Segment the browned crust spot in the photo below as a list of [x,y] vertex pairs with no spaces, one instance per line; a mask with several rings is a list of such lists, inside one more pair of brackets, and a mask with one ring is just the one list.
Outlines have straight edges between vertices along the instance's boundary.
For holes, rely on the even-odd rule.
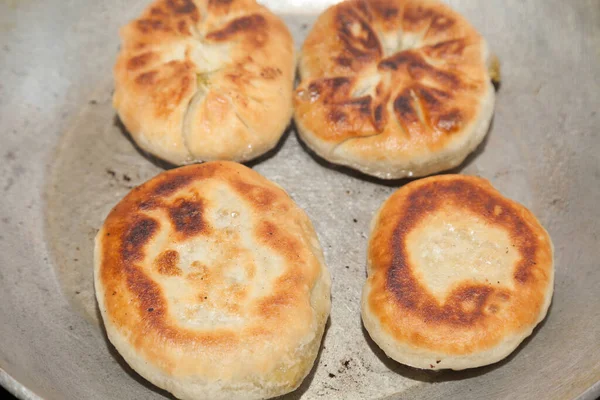
[[385,21],[390,20],[396,20],[399,16],[399,12],[398,8],[394,6],[391,2],[385,1],[370,1],[369,5],[372,12]]
[[450,72],[441,70],[431,65],[418,53],[411,51],[404,51],[395,54],[379,62],[378,69],[381,71],[391,70],[396,71],[403,67],[406,68],[406,71],[414,80],[419,81],[426,77],[429,77],[443,84],[444,86],[454,90],[461,88],[462,85],[460,79],[454,74]]
[[182,270],[178,267],[179,259],[179,253],[174,250],[168,250],[163,252],[155,259],[154,264],[157,271],[161,274],[171,276],[178,276],[182,275]]
[[192,0],[167,0],[166,3],[169,9],[176,14],[190,14],[192,15],[197,14],[197,8]]
[[148,34],[152,32],[159,31],[168,32],[172,30],[165,22],[159,19],[141,19],[136,22],[136,24],[139,30],[143,33]]
[[209,6],[221,6],[230,5],[235,0],[209,0]]
[[147,65],[151,60],[155,58],[156,54],[152,52],[147,52],[134,57],[133,57],[128,61],[127,65],[127,69],[132,70],[138,69],[143,67]]
[[185,20],[180,20],[178,23],[178,32],[185,35],[188,34],[188,35],[191,33],[187,24]]
[[282,73],[281,69],[268,66],[263,68],[260,74],[262,78],[264,78],[270,80],[274,79],[281,75]]
[[277,194],[271,189],[256,185],[239,180],[233,180],[231,183],[234,188],[237,192],[248,200],[252,207],[262,210],[267,210],[275,207],[275,202],[277,198]]
[[285,234],[285,232],[280,231],[276,225],[268,221],[264,221],[259,226],[256,232],[256,234],[260,241],[266,244],[271,248],[273,248],[277,253],[285,255],[290,258],[297,258],[301,252],[298,245],[299,245],[298,241]]
[[193,175],[177,175],[167,179],[159,184],[154,190],[154,194],[158,196],[168,196],[180,189],[188,185],[193,181],[194,177]]
[[145,85],[150,85],[154,84],[157,76],[157,71],[150,71],[139,75],[135,80],[137,84],[147,86]]
[[133,223],[128,230],[125,231],[121,239],[121,247],[120,252],[121,256],[125,262],[133,262],[143,259],[143,246],[150,241],[155,234],[159,227],[159,223],[154,219],[147,217],[138,217]]
[[190,200],[181,198],[176,200],[174,204],[168,208],[168,211],[174,230],[179,233],[185,238],[195,236],[201,233],[205,234],[209,232],[209,227],[203,216],[204,203],[202,199],[198,198],[194,200]]
[[209,33],[206,37],[208,40],[221,41],[229,40],[234,36],[242,32],[248,33],[251,32],[261,33],[267,26],[267,22],[264,16],[257,14],[241,17],[240,17],[230,22],[227,26],[220,30]]
[[467,41],[463,38],[459,38],[441,42],[434,45],[428,46],[423,48],[424,51],[428,56],[436,58],[446,58],[452,56],[458,56],[462,55],[464,51],[467,46]]
[[403,19],[408,23],[416,25],[422,23],[430,23],[429,30],[442,31],[447,30],[455,24],[455,20],[431,8],[420,5],[415,6],[409,6],[404,10]]
[[[410,264],[406,247],[407,235],[414,229],[421,219],[433,213],[441,206],[451,204],[457,207],[464,207],[484,218],[492,225],[501,226],[510,232],[511,238],[521,256],[513,276],[517,284],[525,285],[531,280],[531,270],[535,264],[535,257],[540,245],[538,238],[534,232],[522,219],[519,213],[509,201],[501,196],[462,179],[435,181],[420,186],[408,196],[402,214],[397,216],[397,224],[390,239],[389,248],[393,254],[391,264],[387,272],[385,287],[393,294],[394,298],[403,309],[429,323],[449,324],[459,326],[472,326],[486,317],[486,307],[491,305],[488,300],[495,296],[505,300],[509,295],[501,289],[485,284],[464,283],[451,292],[443,305],[418,281],[414,275]],[[494,210],[498,206],[510,211],[497,215]]]
[[362,10],[357,10],[351,7],[339,7],[335,17],[336,29],[339,38],[344,45],[347,57],[357,59],[362,62],[379,59],[382,55],[381,45],[377,36],[367,21],[364,17],[367,13],[366,7]]
[[150,11],[150,15],[158,17],[159,16],[167,16],[166,12],[161,9],[160,7],[152,7]]

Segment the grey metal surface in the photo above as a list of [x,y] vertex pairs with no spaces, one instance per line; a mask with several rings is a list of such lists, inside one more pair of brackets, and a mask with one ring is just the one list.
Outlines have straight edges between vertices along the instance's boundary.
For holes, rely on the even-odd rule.
[[[550,232],[556,248],[556,284],[553,305],[541,328],[507,360],[488,367],[460,372],[427,373],[404,367],[386,358],[362,330],[359,312],[359,295],[365,275],[365,255],[368,223],[376,207],[404,181],[380,182],[315,160],[299,143],[292,130],[275,153],[250,165],[288,190],[315,222],[333,278],[333,311],[317,367],[290,399],[451,398],[594,398],[600,394],[600,248],[600,134],[600,3],[596,0],[479,1],[457,0],[449,2],[479,28],[501,60],[503,76],[494,122],[486,143],[455,172],[486,176],[500,191],[530,207]],[[92,290],[92,237],[110,208],[132,187],[162,170],[138,152],[117,125],[110,105],[111,71],[118,45],[117,28],[140,11],[144,3],[122,1],[0,0],[0,310],[0,383],[22,399],[151,399],[166,396],[132,372],[107,343],[97,317]],[[287,20],[299,43],[325,1],[295,0],[284,2],[273,0],[268,3]]]

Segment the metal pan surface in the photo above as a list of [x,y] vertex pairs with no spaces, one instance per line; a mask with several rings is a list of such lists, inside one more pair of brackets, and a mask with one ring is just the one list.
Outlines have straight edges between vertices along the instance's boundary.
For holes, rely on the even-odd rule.
[[[482,32],[501,61],[503,78],[497,99],[495,117],[486,142],[456,172],[479,175],[490,180],[499,190],[529,207],[549,230],[556,248],[556,281],[554,300],[547,319],[519,349],[506,360],[492,366],[459,372],[424,372],[405,367],[386,358],[362,328],[359,310],[360,291],[365,277],[366,243],[370,218],[384,199],[406,181],[378,181],[326,163],[305,151],[291,128],[274,152],[249,165],[285,188],[310,216],[319,235],[333,279],[333,310],[317,365],[300,388],[285,399],[387,399],[504,398],[593,399],[600,394],[600,175],[600,7],[598,0],[491,0],[487,1],[451,0],[449,4],[465,15]],[[129,369],[107,341],[99,322],[92,284],[92,239],[110,208],[133,187],[160,172],[163,166],[141,155],[126,137],[111,106],[112,69],[118,46],[117,28],[140,12],[146,3],[121,1],[3,0],[0,7],[0,383],[22,399],[158,399],[170,396],[149,384]],[[287,21],[299,47],[316,16],[332,1],[273,0],[264,2]]]

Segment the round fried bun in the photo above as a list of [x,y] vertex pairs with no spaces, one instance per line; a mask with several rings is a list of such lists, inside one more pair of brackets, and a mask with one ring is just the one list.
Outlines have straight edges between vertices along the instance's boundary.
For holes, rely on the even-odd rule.
[[137,144],[144,150],[173,164],[180,165],[199,161],[222,160],[245,161],[256,157],[273,148],[290,122],[292,111],[292,97],[295,61],[292,37],[282,20],[253,0],[155,0],[139,17],[121,29],[122,46],[114,69],[115,87],[113,103],[121,120]]
[[331,162],[351,167],[367,174],[386,179],[424,176],[457,166],[481,143],[488,129],[493,112],[495,95],[488,69],[491,59],[486,42],[465,18],[442,3],[426,0],[347,0],[326,10],[318,19],[303,45],[299,67],[301,82],[295,93],[295,121],[301,138],[316,153]]
[[426,369],[463,369],[491,364],[508,356],[532,331],[537,324],[544,319],[552,298],[554,273],[552,243],[548,234],[533,214],[523,206],[503,196],[484,179],[469,176],[443,175],[411,182],[395,192],[383,205],[373,220],[368,252],[368,278],[364,286],[362,298],[362,314],[364,325],[375,342],[394,360],[414,367]]
[[284,394],[296,389],[313,366],[330,310],[330,279],[316,234],[308,217],[281,188],[245,166],[231,162],[212,162],[167,171],[134,189],[111,211],[97,235],[95,250],[95,286],[97,299],[109,340],[132,368],[149,381],[183,399],[262,399]]

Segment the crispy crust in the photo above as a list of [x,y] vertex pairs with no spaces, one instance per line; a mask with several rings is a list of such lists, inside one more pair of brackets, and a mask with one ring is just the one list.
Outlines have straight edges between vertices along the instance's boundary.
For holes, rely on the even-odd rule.
[[485,41],[463,17],[441,3],[423,0],[349,0],[330,8],[319,17],[303,46],[300,67],[302,81],[295,93],[295,120],[304,141],[319,154],[330,161],[350,166],[366,173],[384,178],[425,175],[458,165],[481,141],[485,135],[493,112],[494,94],[487,68],[488,51]]
[[310,370],[316,356],[330,307],[328,274],[316,235],[308,218],[283,190],[248,168],[231,162],[214,162],[167,171],[131,191],[110,213],[96,238],[95,263],[95,281],[97,298],[109,338],[128,363],[145,378],[183,399],[202,398],[265,398],[286,393],[296,388]]
[[289,122],[292,112],[292,96],[294,72],[294,50],[291,35],[281,20],[264,7],[251,0],[218,1],[214,0],[156,0],[138,18],[121,29],[122,46],[114,69],[115,91],[113,102],[122,121],[140,147],[161,158],[178,165],[199,161],[222,159],[244,161],[256,157],[274,147]]
[[[521,205],[502,196],[485,179],[456,175],[445,175],[415,181],[396,191],[383,205],[373,221],[368,253],[368,279],[363,290],[362,307],[363,320],[372,337],[389,356],[403,363],[420,368],[444,368],[461,369],[493,363],[509,355],[546,315],[553,291],[553,249],[550,237],[533,214]],[[453,233],[442,245],[459,254],[455,262],[442,262],[432,267],[419,262],[423,249],[410,238],[425,232],[421,238],[433,241],[436,227],[425,226],[436,218],[446,224],[453,218],[457,221],[451,228]],[[489,246],[490,250],[483,251],[484,260],[489,260],[504,235],[507,239],[506,248],[498,250],[501,256],[477,273],[457,272],[469,254]],[[475,248],[471,245],[462,248],[457,236],[461,227],[473,233],[472,221],[479,221],[484,228],[475,235],[475,241],[487,233],[491,239]],[[444,289],[442,297],[434,292],[434,286],[453,274],[457,275]],[[429,284],[422,271],[431,267],[437,277]],[[507,273],[507,280],[497,282],[492,276],[501,272]]]

